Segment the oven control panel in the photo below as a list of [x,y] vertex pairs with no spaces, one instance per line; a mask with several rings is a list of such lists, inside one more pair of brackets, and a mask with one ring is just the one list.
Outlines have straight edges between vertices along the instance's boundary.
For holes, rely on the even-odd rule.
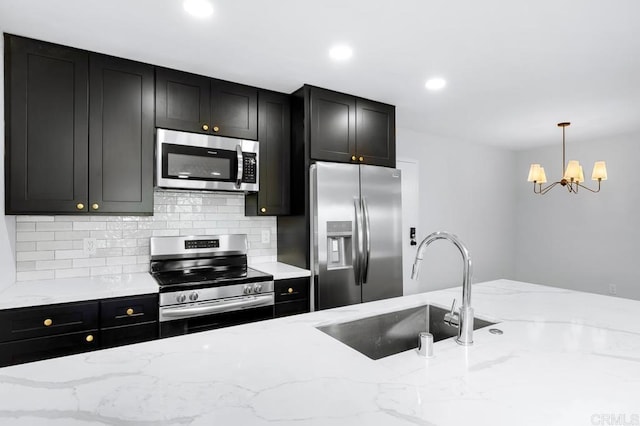
[[258,282],[217,287],[212,287],[179,291],[160,293],[160,307],[184,304],[192,304],[232,297],[251,296],[274,293],[274,281],[264,281]]
[[203,240],[184,240],[184,249],[199,249],[216,248],[220,248],[220,243],[219,239],[207,239]]

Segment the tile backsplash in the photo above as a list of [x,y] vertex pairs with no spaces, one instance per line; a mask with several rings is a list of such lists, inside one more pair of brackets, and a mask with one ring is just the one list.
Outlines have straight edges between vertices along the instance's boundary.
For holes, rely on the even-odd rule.
[[[20,281],[116,274],[147,271],[149,266],[149,237],[154,236],[204,235],[235,233],[247,234],[249,242],[249,263],[276,261],[276,217],[244,217],[244,195],[233,193],[214,193],[171,191],[156,191],[154,195],[154,216],[104,216],[90,215],[16,216],[16,280]],[[268,231],[269,243],[262,242],[263,231]]]

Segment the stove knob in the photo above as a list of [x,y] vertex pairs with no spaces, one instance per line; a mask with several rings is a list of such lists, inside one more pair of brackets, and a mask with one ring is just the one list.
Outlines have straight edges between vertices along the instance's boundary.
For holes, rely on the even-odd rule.
[[251,286],[245,285],[244,290],[244,294],[250,294],[252,293],[252,289]]
[[189,296],[189,300],[194,301],[196,301],[197,300],[199,296],[197,292],[192,292]]
[[186,295],[184,294],[181,294],[177,295],[176,299],[178,303],[184,303],[186,300]]
[[254,292],[256,293],[260,293],[262,290],[262,285],[260,284],[255,284],[254,287]]

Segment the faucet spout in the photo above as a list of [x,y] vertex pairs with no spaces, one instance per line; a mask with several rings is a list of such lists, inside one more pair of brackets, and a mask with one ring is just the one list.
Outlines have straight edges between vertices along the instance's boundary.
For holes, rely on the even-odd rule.
[[471,284],[472,264],[468,249],[460,239],[455,235],[447,232],[439,231],[428,235],[420,244],[417,251],[412,270],[411,279],[417,279],[420,269],[420,262],[422,261],[424,250],[433,242],[440,239],[448,240],[456,246],[462,255],[463,261],[462,305],[461,305],[458,316],[458,336],[455,341],[462,345],[471,345],[473,342],[473,324],[474,320],[473,311],[471,307]]

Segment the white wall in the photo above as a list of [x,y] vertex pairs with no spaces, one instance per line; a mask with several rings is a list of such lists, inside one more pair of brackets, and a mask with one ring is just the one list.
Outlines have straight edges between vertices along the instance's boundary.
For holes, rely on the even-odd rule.
[[[469,249],[473,264],[472,283],[502,278],[515,278],[514,255],[516,222],[513,213],[516,200],[515,186],[512,177],[515,171],[515,153],[508,150],[448,140],[438,136],[422,134],[398,127],[397,134],[397,158],[414,158],[419,163],[420,205],[420,217],[417,235],[419,241],[432,232],[446,230],[459,236]],[[427,248],[422,263],[418,290],[423,291],[460,285],[462,280],[462,262],[460,254],[453,245],[445,241],[437,241]]]
[[640,270],[635,263],[639,261],[640,221],[640,192],[637,165],[640,159],[640,133],[634,135],[614,136],[607,140],[592,142],[575,142],[567,145],[567,159],[577,159],[583,166],[588,186],[595,186],[590,179],[593,161],[606,160],[609,179],[603,183],[601,192],[597,194],[581,191],[575,195],[567,193],[566,189],[557,187],[544,196],[534,195],[531,183],[525,182],[530,163],[542,163],[550,182],[560,178],[561,146],[546,147],[517,153],[517,216],[516,278],[520,280],[597,293],[607,294],[610,284],[616,284],[618,296],[640,299]]
[[[0,221],[0,289],[9,285],[15,280],[15,253],[14,249],[15,243],[15,218],[12,216],[4,216],[4,209],[5,198],[4,189],[4,116],[4,65],[0,69],[0,97],[0,156],[2,160],[0,163],[0,214],[2,218]],[[0,57],[4,58],[4,42],[2,38],[0,41]]]

